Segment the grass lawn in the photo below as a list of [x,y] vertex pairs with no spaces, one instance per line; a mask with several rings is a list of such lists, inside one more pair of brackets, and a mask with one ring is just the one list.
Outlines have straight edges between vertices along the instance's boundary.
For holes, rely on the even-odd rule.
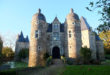
[[15,62],[15,68],[23,68],[28,67],[28,64],[24,62]]
[[73,65],[75,66],[71,65],[72,66],[66,66],[66,69],[64,70],[65,71],[58,75],[110,75],[110,66],[106,65]]
[[24,69],[28,67],[28,64],[24,62],[14,62],[13,64],[9,63],[6,63],[12,66],[14,66],[14,68],[6,70],[4,70],[0,71],[0,75],[16,75],[16,71],[19,70],[20,70]]

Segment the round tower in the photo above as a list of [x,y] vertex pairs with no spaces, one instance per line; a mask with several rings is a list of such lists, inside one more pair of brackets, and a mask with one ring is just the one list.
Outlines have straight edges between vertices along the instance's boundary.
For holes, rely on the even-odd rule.
[[66,44],[65,42],[66,47],[65,54],[67,58],[78,58],[80,56],[79,53],[81,46],[82,42],[81,41],[81,30],[80,21],[78,15],[74,13],[73,9],[72,8],[70,12],[67,16],[66,19],[65,32],[65,38]]
[[43,65],[42,60],[43,62],[43,56],[46,50],[46,33],[47,25],[45,17],[41,12],[40,8],[37,13],[33,15],[31,25],[31,29],[30,42],[29,57],[29,67],[33,67],[39,65]]

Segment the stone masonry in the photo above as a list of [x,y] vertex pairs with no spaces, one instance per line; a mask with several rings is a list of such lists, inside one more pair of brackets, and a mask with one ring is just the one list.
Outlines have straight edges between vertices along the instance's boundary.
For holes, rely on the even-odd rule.
[[92,29],[84,17],[81,17],[79,20],[79,16],[71,9],[69,14],[67,16],[64,23],[61,23],[56,16],[52,23],[47,23],[46,20],[45,16],[42,14],[40,8],[37,13],[33,15],[31,25],[30,46],[29,44],[29,67],[32,67],[40,65],[44,65],[44,63],[42,63],[43,59],[43,55],[46,53],[48,53],[54,59],[60,59],[61,56],[65,56],[67,58],[78,59],[80,56],[80,48],[86,46],[91,49],[92,53],[92,58],[96,60],[97,58],[101,60],[104,59],[104,51],[103,44],[99,37],[92,31]]

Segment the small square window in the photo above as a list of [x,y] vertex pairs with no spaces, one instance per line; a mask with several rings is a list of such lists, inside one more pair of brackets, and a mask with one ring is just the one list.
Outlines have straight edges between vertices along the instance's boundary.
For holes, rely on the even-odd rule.
[[74,24],[75,24],[75,22],[71,23]]
[[41,50],[41,48],[42,47],[38,46],[38,50]]
[[38,30],[36,30],[35,33],[35,38],[38,38]]
[[68,32],[71,33],[71,31]]
[[71,49],[71,46],[70,47]]
[[71,34],[69,34],[69,38],[71,38]]
[[40,46],[37,48],[40,49]]

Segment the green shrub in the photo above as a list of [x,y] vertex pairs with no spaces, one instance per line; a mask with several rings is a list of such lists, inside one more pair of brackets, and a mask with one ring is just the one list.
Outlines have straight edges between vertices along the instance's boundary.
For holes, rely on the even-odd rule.
[[80,55],[83,60],[84,63],[86,64],[90,62],[91,58],[91,51],[89,47],[88,49],[85,45],[85,47],[81,47],[80,51]]
[[16,69],[12,69],[8,70],[2,71],[1,70],[0,75],[16,75]]
[[52,64],[52,56],[51,56],[47,58],[46,62],[46,66],[48,66]]
[[44,55],[44,59],[46,60],[49,56],[50,55],[46,52]]
[[67,57],[66,62],[68,65],[73,65],[74,61],[75,62],[73,58],[68,58]]
[[19,59],[24,59],[28,57],[29,57],[29,49],[25,48],[23,48],[23,50],[22,48],[18,54]]
[[2,56],[5,58],[13,58],[14,57],[14,53],[12,49],[13,48],[8,47],[4,47],[2,50]]
[[104,48],[105,54],[108,54],[106,55],[110,54],[110,49],[108,48]]
[[66,63],[66,58],[63,56],[61,56],[61,61],[62,59],[63,63]]

